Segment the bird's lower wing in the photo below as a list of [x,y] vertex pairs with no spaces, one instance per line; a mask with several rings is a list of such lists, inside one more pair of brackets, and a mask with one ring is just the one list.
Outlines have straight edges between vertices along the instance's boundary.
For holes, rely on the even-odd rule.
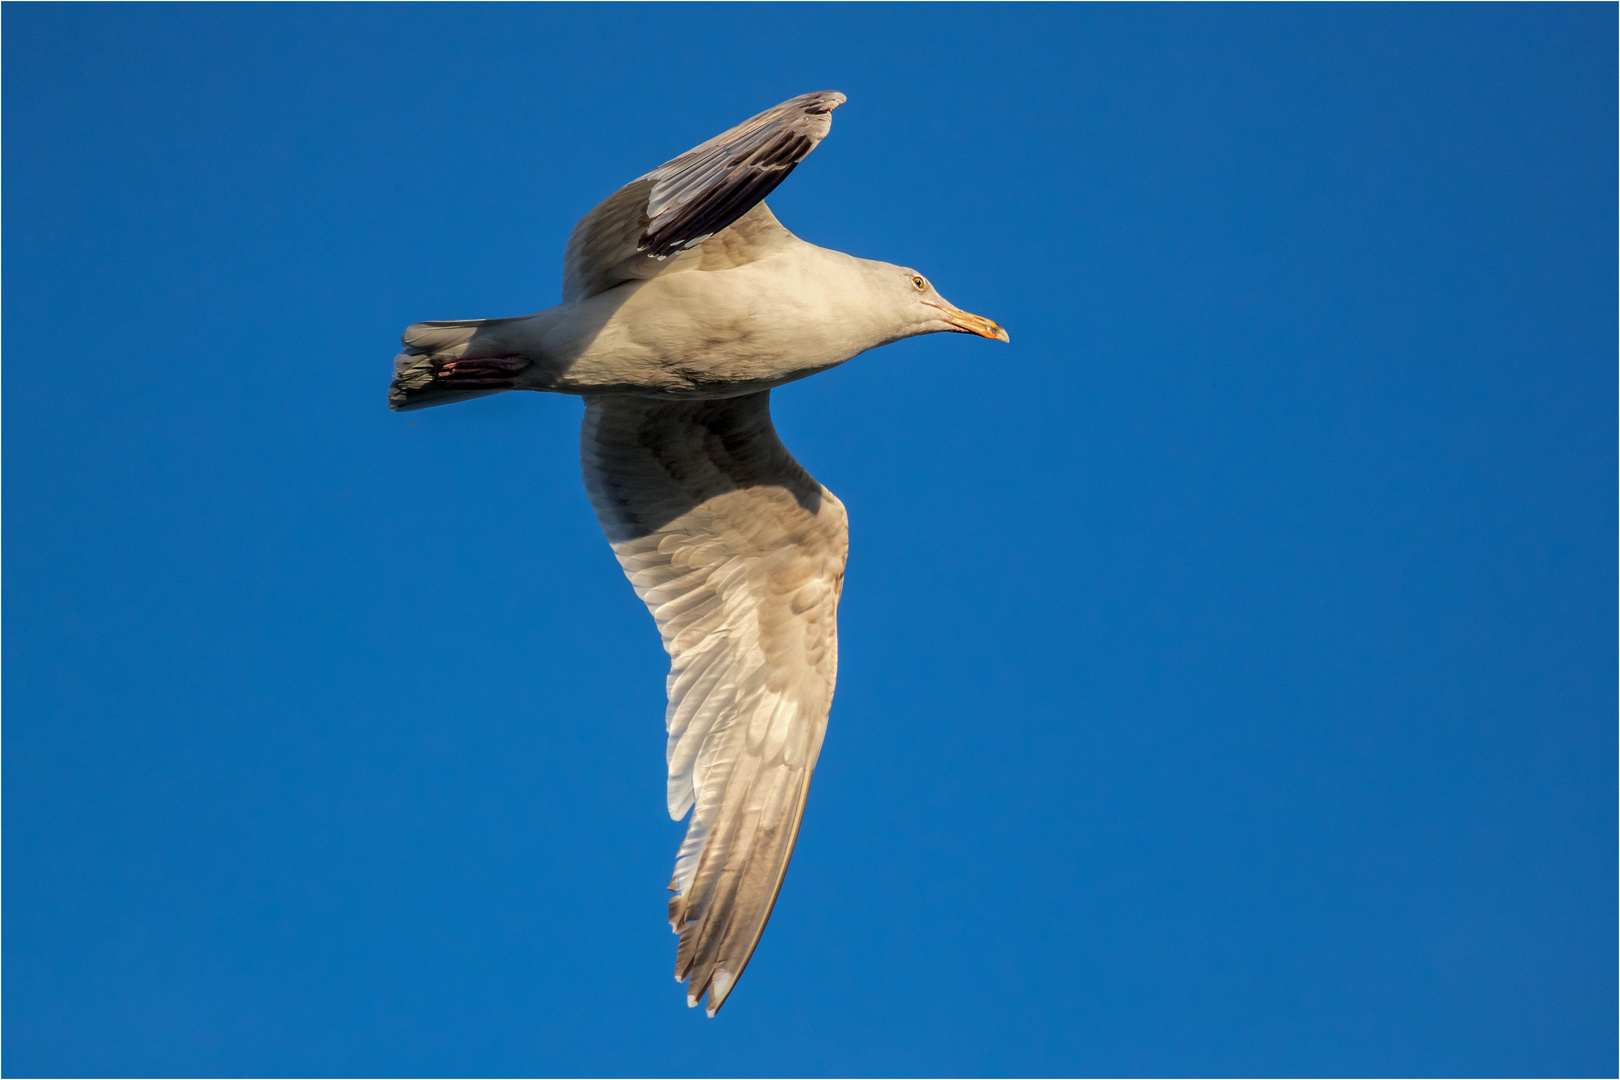
[[707,1012],[714,1015],[742,972],[768,919],[794,846],[813,769],[822,741],[836,677],[836,613],[847,550],[847,521],[842,504],[791,457],[771,426],[768,391],[719,401],[672,402],[624,397],[587,397],[581,444],[583,471],[591,502],[628,578],[655,618],[672,663],[668,683],[668,806],[674,819],[693,811],[671,883],[670,924],[680,934],[675,977],[689,978],[688,999],[693,1006],[708,992]]

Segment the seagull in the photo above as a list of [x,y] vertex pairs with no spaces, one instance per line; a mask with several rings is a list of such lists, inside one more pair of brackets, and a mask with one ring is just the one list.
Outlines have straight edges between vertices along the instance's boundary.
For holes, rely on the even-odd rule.
[[532,314],[508,318],[420,322],[406,328],[388,399],[392,410],[409,410],[519,389],[574,394],[584,399],[580,454],[588,498],[625,574],[655,620],[672,665],[667,681],[667,806],[673,820],[692,815],[675,861],[668,912],[678,945],[674,975],[712,1018],[726,1000],[760,940],[789,864],[828,719],[837,668],[836,616],[849,542],[845,507],[794,459],[773,429],[770,389],[827,370],[875,347],[925,333],[960,332],[1008,342],[999,324],[954,307],[916,270],[822,248],[799,239],[780,224],[762,200],[825,138],[843,93],[806,93],[767,110],[628,183],[583,217],[565,245],[562,304]]

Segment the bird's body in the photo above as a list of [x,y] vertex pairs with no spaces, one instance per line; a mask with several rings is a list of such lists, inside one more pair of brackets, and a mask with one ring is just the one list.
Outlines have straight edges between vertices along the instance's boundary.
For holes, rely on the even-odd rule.
[[[511,355],[529,362],[514,378],[515,388],[582,394],[630,393],[719,398],[769,388],[822,371],[886,341],[887,326],[865,314],[860,304],[870,278],[887,266],[808,244],[782,229],[762,202],[750,214],[753,235],[775,231],[766,250],[739,249],[733,229],[710,238],[690,251],[671,257],[666,272],[650,280],[636,281],[524,317],[475,324],[425,325],[425,333],[407,336],[406,343],[468,336],[466,358]],[[759,255],[744,262],[739,254]]]
[[999,325],[952,307],[915,271],[814,246],[783,229],[761,200],[823,137],[842,95],[823,91],[784,102],[636,180],[593,209],[576,228],[564,256],[564,303],[526,317],[418,323],[406,330],[389,399],[394,409],[410,409],[519,389],[581,394],[586,400],[580,452],[588,495],[624,571],[656,620],[672,663],[668,684],[668,810],[676,819],[693,812],[670,886],[671,925],[680,935],[676,969],[694,1006],[708,992],[708,1013],[718,1011],[756,946],[785,873],[825,729],[837,671],[836,614],[848,544],[845,508],[792,458],[770,424],[769,390],[903,337],[952,329],[1007,340]]
[[828,369],[870,349],[918,331],[873,298],[888,299],[880,285],[914,279],[912,270],[811,245],[790,234],[760,202],[736,225],[671,258],[657,277],[632,281],[527,316],[505,319],[416,324],[403,339],[425,359],[404,361],[408,367],[505,358],[523,362],[501,389],[525,389],[580,394],[625,394],[712,398],[765,390]]

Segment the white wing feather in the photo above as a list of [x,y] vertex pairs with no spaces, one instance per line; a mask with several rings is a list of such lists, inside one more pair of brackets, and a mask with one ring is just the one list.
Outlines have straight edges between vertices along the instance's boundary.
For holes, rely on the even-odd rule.
[[581,443],[583,470],[591,502],[628,578],[653,615],[671,658],[667,714],[668,808],[674,819],[693,812],[671,881],[670,925],[680,936],[675,977],[689,978],[688,999],[693,1006],[708,992],[707,1011],[714,1015],[741,974],[764,928],[789,862],[825,727],[836,675],[836,614],[847,550],[847,519],[841,503],[794,460],[774,432],[766,392],[726,400],[673,402],[623,397],[588,398]]

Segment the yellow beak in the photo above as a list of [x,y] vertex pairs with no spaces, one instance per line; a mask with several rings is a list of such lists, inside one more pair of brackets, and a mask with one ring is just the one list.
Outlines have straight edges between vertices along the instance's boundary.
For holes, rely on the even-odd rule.
[[997,323],[981,316],[954,309],[945,309],[945,321],[960,331],[1004,342],[1010,341],[1007,331]]

